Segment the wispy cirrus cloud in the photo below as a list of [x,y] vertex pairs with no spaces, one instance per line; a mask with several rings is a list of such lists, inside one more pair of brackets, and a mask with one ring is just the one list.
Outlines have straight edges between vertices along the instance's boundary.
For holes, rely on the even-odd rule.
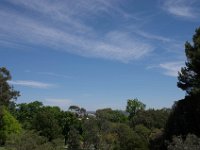
[[26,70],[23,72],[28,73],[32,73],[40,75],[44,75],[49,76],[63,78],[71,78],[73,77],[68,75],[62,74],[51,72],[34,72],[30,70]]
[[163,42],[170,42],[171,40],[172,39],[163,36],[151,34],[140,30],[136,30],[138,31],[135,31],[135,33],[143,37],[148,39],[155,40]]
[[35,81],[29,80],[18,80],[14,81],[9,81],[9,84],[22,86],[34,88],[47,89],[56,87],[56,85],[54,84],[47,83]]
[[198,6],[197,6],[194,4],[198,1],[194,0],[168,0],[164,1],[163,5],[163,9],[169,13],[176,16],[180,17],[193,19],[199,17],[199,13],[200,13]]
[[55,77],[68,78],[72,78],[72,77],[67,75],[61,74],[50,72],[37,72],[37,74],[45,75]]
[[[98,0],[92,1],[88,0],[84,1],[61,1],[54,3],[47,0],[43,1],[37,1],[24,0],[14,1],[8,0],[8,2],[26,11],[25,14],[10,8],[2,8],[0,11],[0,20],[4,20],[0,25],[0,39],[2,44],[5,43],[13,47],[14,43],[25,46],[44,46],[50,49],[63,51],[81,56],[101,58],[126,62],[140,58],[148,54],[154,50],[154,47],[146,41],[142,41],[135,35],[116,29],[111,30],[102,34],[99,29],[95,30],[96,25],[87,22],[92,18],[98,20],[101,14],[109,14],[103,16],[109,17],[109,15],[113,16],[117,13],[120,17],[125,19],[130,16],[126,12],[117,5],[119,3],[112,3],[112,1]],[[13,28],[13,23],[15,24],[15,28]]]
[[179,71],[182,69],[180,68],[184,66],[184,62],[182,61],[174,61],[176,62],[171,62],[161,63],[159,66],[160,68],[164,70],[164,74],[168,76],[177,77],[178,75],[178,71]]

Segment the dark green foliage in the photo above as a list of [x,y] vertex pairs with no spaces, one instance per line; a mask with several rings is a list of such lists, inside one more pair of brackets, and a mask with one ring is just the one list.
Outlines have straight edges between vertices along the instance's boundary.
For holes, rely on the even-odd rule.
[[166,148],[162,146],[164,146],[164,143],[163,130],[159,129],[155,129],[153,130],[152,130],[150,135],[149,138],[149,149],[152,150],[163,150]]
[[13,87],[8,84],[8,81],[11,80],[11,76],[9,71],[4,67],[3,67],[1,68],[0,69],[0,106],[5,105],[3,106],[8,106],[11,101],[11,100],[16,99],[17,99],[18,95],[19,97],[19,92],[14,90]]
[[122,111],[114,110],[110,109],[112,108],[108,108],[104,109],[101,109],[96,111],[96,115],[97,119],[101,119],[101,121],[105,121],[105,120],[113,122],[118,122],[123,123],[127,122],[127,117]]
[[193,43],[191,44],[188,42],[186,42],[185,47],[185,51],[187,59],[186,63],[186,67],[183,67],[180,72],[178,78],[179,82],[177,84],[179,88],[186,91],[189,95],[193,94],[200,93],[200,26],[196,31],[193,37]]
[[68,135],[69,136],[68,139],[67,143],[68,145],[68,149],[71,150],[80,150],[81,148],[81,137],[77,129],[73,127],[71,127]]
[[142,124],[148,128],[151,129],[157,128],[159,129],[164,128],[168,118],[171,110],[169,109],[156,109],[158,110],[153,109],[149,109],[147,110],[139,111],[136,116],[132,119],[132,125],[133,127],[138,124]]
[[185,99],[179,101],[174,104],[172,113],[170,114],[166,127],[165,131],[166,137],[167,139],[171,139],[173,135],[181,135],[185,136],[190,133],[200,136],[200,113],[200,102],[199,97],[200,99],[200,94],[198,95],[185,97]]
[[51,141],[56,138],[58,138],[61,134],[61,127],[59,125],[58,117],[60,110],[58,107],[50,107],[46,106],[48,107],[43,107],[38,110],[40,111],[38,111],[33,119],[33,126],[32,128],[37,130],[40,134],[41,136],[45,136],[49,141]]
[[147,143],[148,143],[150,134],[151,134],[151,130],[145,127],[144,125],[140,124],[141,125],[136,125],[134,129],[135,132]]
[[68,112],[63,112],[62,115],[61,119],[62,118],[61,124],[62,130],[62,134],[64,135],[65,141],[65,146],[67,143],[69,135],[70,129],[73,125],[73,128],[76,128],[80,133],[82,129],[82,127],[81,122],[74,113]]
[[41,107],[42,109],[43,105],[42,103],[38,101],[33,101],[35,102],[27,103],[29,104],[25,103],[17,104],[16,107],[16,109],[14,113],[16,117],[22,124],[25,129],[30,129],[32,125],[33,121],[33,119],[40,109]]
[[99,134],[100,134],[98,126],[96,119],[92,118],[88,119],[87,119],[83,121],[83,147],[84,149],[88,149],[93,146],[93,147],[98,148],[100,143],[100,139]]
[[120,150],[122,149],[125,150],[133,150],[137,149],[146,150],[148,149],[148,145],[142,136],[141,136],[132,130],[128,125],[122,124],[118,124],[115,129],[115,132],[117,135],[120,147]]
[[194,134],[198,136],[200,136],[200,104],[200,28],[198,28],[195,33],[193,37],[193,43],[186,42],[185,47],[185,51],[187,59],[185,68],[184,66],[179,74],[178,79],[179,80],[177,84],[179,88],[186,91],[187,94],[184,99],[178,101],[174,104],[172,112],[169,117],[165,130],[165,139],[171,141],[173,136],[181,136],[185,137],[189,134]]

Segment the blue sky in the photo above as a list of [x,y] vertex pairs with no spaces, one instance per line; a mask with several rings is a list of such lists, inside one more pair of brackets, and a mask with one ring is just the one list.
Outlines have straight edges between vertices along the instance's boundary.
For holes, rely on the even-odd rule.
[[0,0],[0,55],[1,53],[0,65],[8,68],[11,72],[13,78],[10,82],[15,88],[21,92],[21,97],[18,98],[17,103],[30,102],[36,100],[42,101],[46,105],[56,105],[66,110],[71,105],[78,105],[89,110],[94,110],[100,108],[110,107],[114,109],[125,109],[127,98],[137,98],[151,108],[171,107],[174,102],[184,97],[185,93],[176,87],[177,77],[177,73],[184,64],[185,61],[184,46],[185,41],[191,41],[194,31],[200,24],[200,1],[196,0],[155,0],[151,1],[141,0],[65,0],[61,1],[51,0]]

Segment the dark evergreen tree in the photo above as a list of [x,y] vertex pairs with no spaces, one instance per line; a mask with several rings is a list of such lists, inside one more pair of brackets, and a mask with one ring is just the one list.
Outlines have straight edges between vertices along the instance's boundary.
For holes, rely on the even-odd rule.
[[193,37],[193,45],[186,41],[185,47],[185,51],[187,59],[186,63],[186,67],[183,67],[179,73],[178,80],[179,80],[177,84],[179,88],[186,91],[187,94],[186,94],[185,98],[176,102],[175,103],[166,125],[165,130],[165,139],[171,141],[173,136],[181,136],[185,137],[189,134],[194,134],[200,137],[200,105],[200,28],[198,28],[195,33]]
[[197,30],[196,28],[196,32],[193,37],[193,43],[191,44],[188,42],[186,42],[185,47],[185,51],[187,59],[185,68],[184,66],[179,73],[177,86],[183,90],[184,90],[190,95],[200,93],[200,26]]

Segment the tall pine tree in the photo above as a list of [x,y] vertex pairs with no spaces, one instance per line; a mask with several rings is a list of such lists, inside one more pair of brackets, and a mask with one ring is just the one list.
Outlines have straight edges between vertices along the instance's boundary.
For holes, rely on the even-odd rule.
[[185,137],[189,134],[194,134],[199,137],[200,137],[200,87],[200,27],[199,27],[193,36],[193,43],[186,42],[185,47],[185,51],[187,59],[185,68],[184,66],[179,73],[178,80],[179,80],[177,84],[179,88],[186,91],[187,94],[184,99],[175,102],[174,107],[173,105],[172,111],[168,119],[165,129],[165,140],[172,140],[172,137],[181,135],[181,136]]
[[193,43],[191,44],[188,42],[185,43],[185,51],[187,59],[185,68],[184,66],[179,73],[177,86],[183,90],[184,90],[190,95],[195,95],[199,93],[200,93],[200,26],[197,30],[196,28],[196,32],[193,36]]

